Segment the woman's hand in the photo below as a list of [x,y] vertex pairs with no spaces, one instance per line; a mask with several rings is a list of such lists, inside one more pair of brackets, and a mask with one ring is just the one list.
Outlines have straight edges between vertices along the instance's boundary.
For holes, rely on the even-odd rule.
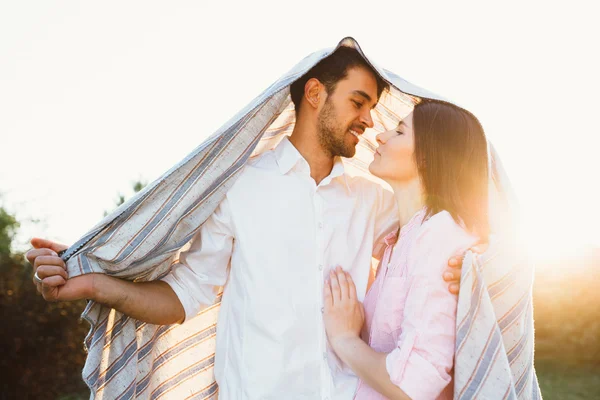
[[330,344],[337,353],[336,347],[344,344],[342,343],[348,339],[359,338],[361,329],[364,322],[364,310],[362,305],[357,299],[356,288],[350,275],[344,271],[338,266],[336,269],[331,271],[329,280],[326,280],[324,287],[324,321],[327,334]]

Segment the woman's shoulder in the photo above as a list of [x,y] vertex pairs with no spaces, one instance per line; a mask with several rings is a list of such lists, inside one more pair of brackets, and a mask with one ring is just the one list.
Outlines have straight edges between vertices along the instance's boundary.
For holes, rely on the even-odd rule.
[[465,250],[477,242],[478,237],[471,233],[461,224],[455,221],[451,214],[447,211],[443,210],[427,218],[422,223],[417,232],[412,247],[416,251],[442,253],[446,256]]

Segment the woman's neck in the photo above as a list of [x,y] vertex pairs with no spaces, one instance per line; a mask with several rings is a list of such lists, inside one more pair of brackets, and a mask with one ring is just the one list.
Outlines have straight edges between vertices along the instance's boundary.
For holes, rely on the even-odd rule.
[[400,226],[401,227],[407,224],[414,215],[425,206],[425,198],[420,180],[421,179],[416,178],[409,182],[397,183],[399,182],[388,182],[392,188],[395,196],[398,208],[398,215]]

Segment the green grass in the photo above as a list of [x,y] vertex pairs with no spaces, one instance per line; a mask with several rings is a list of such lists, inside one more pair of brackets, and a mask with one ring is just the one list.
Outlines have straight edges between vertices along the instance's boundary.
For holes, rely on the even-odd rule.
[[554,360],[536,360],[535,367],[542,394],[544,400],[577,400],[600,399],[600,365],[580,365],[568,363],[560,363]]

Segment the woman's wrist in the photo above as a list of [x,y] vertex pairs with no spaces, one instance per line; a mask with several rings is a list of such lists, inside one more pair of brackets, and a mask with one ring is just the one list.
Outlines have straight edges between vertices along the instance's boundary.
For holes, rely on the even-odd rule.
[[364,343],[358,335],[348,334],[349,335],[340,336],[334,339],[331,343],[333,349],[338,356],[344,363],[349,364],[349,357],[352,353],[356,352],[359,346]]

